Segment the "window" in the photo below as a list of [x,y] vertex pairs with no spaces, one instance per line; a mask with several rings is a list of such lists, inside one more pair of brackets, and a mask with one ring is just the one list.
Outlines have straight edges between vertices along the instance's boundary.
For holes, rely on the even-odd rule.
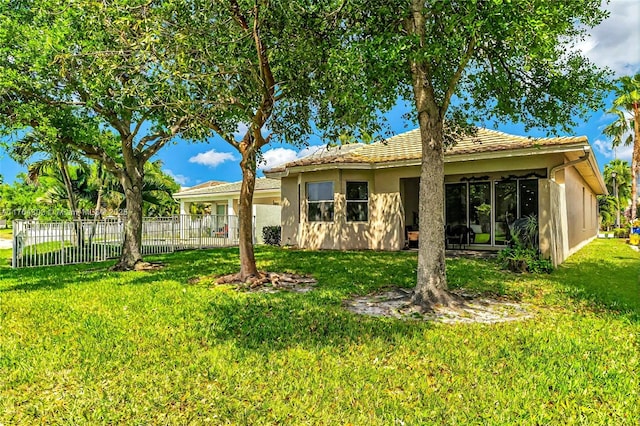
[[586,227],[586,204],[585,189],[583,186],[582,191],[582,228],[585,229]]
[[531,216],[538,216],[538,179],[532,180],[519,180],[519,195],[520,217]]
[[368,222],[368,202],[369,204],[368,195],[368,182],[346,182],[346,203],[347,221],[352,222]]
[[308,219],[309,222],[328,222],[333,221],[334,215],[334,199],[333,182],[315,182],[313,183],[307,183]]

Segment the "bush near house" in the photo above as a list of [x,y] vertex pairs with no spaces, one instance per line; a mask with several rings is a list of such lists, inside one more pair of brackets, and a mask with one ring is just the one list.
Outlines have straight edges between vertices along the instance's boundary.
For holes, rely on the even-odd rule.
[[614,231],[614,237],[617,238],[628,238],[629,236],[629,228],[615,228]]
[[281,242],[281,226],[264,226],[262,232],[263,240],[265,244],[275,246],[279,246]]
[[[595,240],[550,274],[515,274],[501,270],[494,260],[447,258],[447,275],[451,288],[525,303],[534,319],[496,324],[446,324],[363,316],[350,313],[343,306],[350,296],[379,292],[391,285],[414,287],[418,257],[415,252],[354,252],[293,250],[261,246],[255,250],[259,269],[312,274],[319,283],[308,293],[251,293],[213,284],[214,276],[237,272],[238,250],[233,248],[149,256],[149,260],[164,262],[158,271],[117,273],[106,270],[110,263],[15,270],[0,266],[0,424],[354,424],[358,425],[481,424],[600,424],[635,425],[640,417],[640,283],[637,278],[640,255],[619,239]],[[0,251],[0,256],[10,257],[10,250]]]

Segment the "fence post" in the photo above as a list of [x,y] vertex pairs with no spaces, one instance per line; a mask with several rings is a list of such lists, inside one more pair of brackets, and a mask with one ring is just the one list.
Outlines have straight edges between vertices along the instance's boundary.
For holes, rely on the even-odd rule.
[[17,239],[19,232],[20,231],[16,232],[18,227],[16,227],[16,222],[18,221],[13,221],[13,232],[14,230],[12,241],[12,266],[13,268],[17,268],[17,250],[19,249]]
[[175,217],[173,214],[171,217],[171,251],[174,252],[175,252]]
[[61,222],[60,224],[61,236],[61,249],[60,262],[63,266],[65,263],[66,258],[65,253],[64,239],[65,231],[65,222]]

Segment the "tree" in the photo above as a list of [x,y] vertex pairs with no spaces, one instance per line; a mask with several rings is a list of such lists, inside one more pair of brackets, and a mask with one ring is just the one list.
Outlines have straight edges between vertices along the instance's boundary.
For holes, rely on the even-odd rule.
[[620,226],[620,214],[621,206],[626,207],[631,199],[632,185],[632,173],[630,168],[628,162],[619,159],[615,159],[606,164],[604,168],[604,177],[605,183],[610,194],[613,194],[616,205],[615,213],[617,218],[615,223]]
[[[178,206],[177,202],[171,196],[181,188],[173,178],[161,170],[162,164],[161,160],[146,162],[142,188],[143,210],[144,216],[164,216],[176,213]],[[99,162],[91,166],[91,175],[87,187],[83,189],[83,197],[94,204],[98,210],[115,211],[122,211],[126,204],[125,192],[116,178],[112,175],[102,173]]]
[[637,205],[638,193],[637,189],[638,173],[640,170],[640,73],[632,77],[625,76],[618,79],[615,91],[617,97],[613,102],[613,106],[608,112],[616,116],[616,120],[607,126],[604,130],[604,134],[612,138],[612,146],[614,149],[622,144],[627,146],[632,145],[633,149],[631,164],[631,220],[635,219],[637,215]]
[[71,218],[75,220],[80,218],[80,212],[78,206],[78,198],[74,186],[70,168],[72,164],[87,166],[87,164],[79,153],[71,148],[59,139],[57,135],[49,135],[38,128],[22,134],[20,138],[11,145],[9,154],[14,160],[23,165],[28,165],[28,179],[36,184],[42,175],[55,176],[63,186]]
[[329,64],[330,48],[339,28],[338,14],[342,3],[335,1],[298,1],[276,2],[237,0],[214,2],[206,0],[184,0],[175,3],[164,41],[168,47],[161,68],[171,75],[180,75],[184,91],[182,108],[202,126],[215,132],[239,153],[242,173],[239,208],[239,234],[240,268],[238,278],[243,281],[258,274],[255,261],[252,238],[252,204],[256,175],[256,160],[264,146],[278,139],[297,144],[304,143],[305,136],[313,132],[311,118],[328,133],[340,133],[331,124],[371,120],[376,115],[372,112],[357,117],[348,110],[335,109],[325,98],[341,89],[329,81],[332,76],[327,70],[333,65],[336,73],[341,63]]
[[598,209],[600,221],[600,225],[601,229],[608,231],[616,222],[616,216],[618,211],[618,205],[617,200],[614,196],[608,195],[597,195],[598,205]]
[[5,184],[0,185],[0,217],[11,221],[17,219],[32,219],[44,216],[48,213],[47,209],[39,202],[43,197],[46,191],[47,187],[38,187],[29,183],[26,174],[20,174],[18,177],[11,185]]
[[[600,106],[608,74],[598,70],[581,55],[573,44],[585,34],[586,29],[599,23],[605,16],[598,0],[571,0],[560,3],[554,0],[469,1],[409,0],[353,0],[345,10],[344,39],[345,57],[360,56],[365,65],[350,72],[366,74],[370,83],[364,86],[400,96],[413,102],[422,140],[422,164],[420,180],[420,216],[421,234],[418,261],[417,284],[411,301],[426,310],[434,305],[455,303],[454,297],[447,290],[444,250],[444,152],[447,144],[455,142],[454,134],[475,122],[484,122],[491,118],[523,122],[527,128],[534,126],[567,130],[577,117],[581,117]],[[343,83],[344,96],[353,98],[356,104],[362,88]]]
[[0,7],[0,96],[3,112],[0,119],[4,127],[15,129],[43,126],[60,108],[66,112],[66,119],[78,121],[67,127],[73,133],[89,119],[100,120],[102,128],[117,136],[118,145],[114,147],[108,137],[100,143],[67,134],[63,142],[96,160],[117,177],[125,192],[127,214],[122,254],[114,269],[121,270],[131,269],[142,260],[141,250],[144,166],[158,151],[187,127],[187,117],[179,114],[171,107],[175,85],[158,69],[163,51],[155,44],[164,28],[164,5],[144,0],[122,0],[111,2],[77,1],[72,3],[45,0],[37,2],[1,2]]

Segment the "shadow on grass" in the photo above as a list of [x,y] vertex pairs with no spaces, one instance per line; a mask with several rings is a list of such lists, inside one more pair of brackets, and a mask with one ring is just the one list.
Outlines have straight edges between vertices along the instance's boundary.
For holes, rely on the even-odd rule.
[[323,293],[291,294],[247,294],[240,298],[229,292],[220,292],[219,296],[208,306],[206,320],[198,324],[196,330],[203,340],[212,345],[219,341],[233,341],[235,346],[247,350],[268,353],[294,347],[345,347],[362,344],[369,344],[375,339],[384,344],[393,345],[396,341],[411,338],[418,339],[436,326],[431,323],[420,321],[402,321],[395,319],[357,315],[346,311],[340,302],[323,297]]
[[215,269],[230,273],[236,269],[238,254],[236,249],[217,249],[219,250],[186,251],[163,255],[147,256],[145,260],[160,261],[166,266],[158,271],[146,272],[113,272],[108,269],[115,264],[115,260],[89,264],[83,264],[26,268],[17,269],[5,268],[0,268],[0,283],[12,283],[7,285],[0,285],[0,292],[51,290],[60,289],[70,286],[84,285],[110,278],[117,279],[120,285],[133,284],[147,284],[164,280],[175,280],[187,282],[190,277],[199,275]]

